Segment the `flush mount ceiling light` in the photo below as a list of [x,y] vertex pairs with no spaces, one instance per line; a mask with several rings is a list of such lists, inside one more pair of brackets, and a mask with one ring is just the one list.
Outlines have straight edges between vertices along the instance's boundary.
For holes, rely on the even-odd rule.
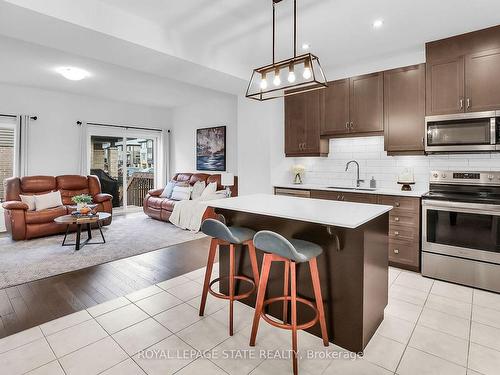
[[378,19],[373,22],[373,28],[378,29],[382,27],[384,23],[385,22],[381,19]]
[[90,76],[90,73],[82,69],[73,67],[60,67],[55,69],[55,70],[65,78],[69,80],[75,81],[79,81],[84,79]]
[[[296,0],[293,0],[294,15],[293,18],[293,46],[294,52],[293,57],[276,62],[275,59],[276,9],[276,5],[284,0],[271,0],[273,9],[273,31],[272,54],[272,64],[267,65],[253,70],[252,76],[247,89],[246,97],[257,100],[262,101],[324,88],[327,87],[327,81],[319,61],[318,57],[310,53],[306,53],[301,55],[297,55],[297,9]],[[310,46],[305,43],[302,47],[306,49]]]

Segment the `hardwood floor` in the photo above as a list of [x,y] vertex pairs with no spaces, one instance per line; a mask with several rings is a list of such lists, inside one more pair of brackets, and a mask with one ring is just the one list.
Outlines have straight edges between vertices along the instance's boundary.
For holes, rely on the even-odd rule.
[[0,338],[7,336],[71,313],[82,310],[95,305],[118,297],[205,266],[210,242],[208,238],[192,241],[124,259],[111,262],[64,274],[0,290]]

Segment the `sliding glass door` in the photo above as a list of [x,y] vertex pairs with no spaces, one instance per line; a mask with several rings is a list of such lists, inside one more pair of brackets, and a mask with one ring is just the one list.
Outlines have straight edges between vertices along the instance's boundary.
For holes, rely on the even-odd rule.
[[159,158],[161,146],[161,132],[132,129],[127,129],[119,127],[93,126],[88,125],[88,157],[89,173],[98,176],[103,192],[113,195],[113,205],[115,213],[126,212],[142,211],[143,199],[149,190],[160,185],[159,177],[160,165],[163,161]]
[[[16,174],[15,170],[16,154],[18,151],[16,145],[16,131],[18,123],[18,118],[14,116],[4,116],[0,115],[0,202],[5,201],[5,179],[12,177]],[[0,203],[0,232],[6,231],[3,210]]]

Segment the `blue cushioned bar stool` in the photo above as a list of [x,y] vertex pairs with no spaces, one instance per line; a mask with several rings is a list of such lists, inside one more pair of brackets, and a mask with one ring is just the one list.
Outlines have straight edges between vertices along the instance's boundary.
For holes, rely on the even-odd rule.
[[[199,314],[203,317],[208,293],[218,298],[228,299],[230,304],[229,317],[229,334],[233,336],[233,304],[235,300],[243,299],[251,295],[256,289],[256,287],[259,283],[259,277],[257,261],[255,249],[253,242],[254,231],[248,228],[231,226],[226,226],[223,222],[213,219],[206,219],[202,224],[201,231],[207,235],[212,237],[207,263]],[[212,285],[220,281],[220,277],[210,281],[217,248],[220,245],[228,245],[230,253],[230,267],[228,279],[229,283],[229,295],[218,293],[213,290]],[[247,277],[235,275],[235,246],[243,247],[247,246],[249,251],[253,275],[253,280]],[[235,295],[235,279],[249,282],[252,286],[248,292],[237,295]]]
[[[296,239],[288,239],[277,233],[269,231],[260,231],[254,235],[254,243],[257,248],[266,252],[264,256],[261,272],[250,342],[250,346],[255,346],[256,339],[259,323],[261,317],[267,322],[273,326],[292,331],[292,349],[293,373],[298,375],[297,350],[297,331],[313,327],[319,320],[323,342],[325,346],[329,345],[328,335],[326,325],[318,271],[316,257],[322,253],[322,248],[318,245],[307,241]],[[269,275],[272,262],[284,262],[285,269],[284,278],[284,296],[264,300]],[[309,263],[315,299],[315,304],[303,298],[297,297],[296,278],[296,263]],[[297,301],[309,306],[315,311],[315,316],[311,321],[301,324],[297,324]],[[266,315],[264,310],[267,305],[283,300],[283,323],[277,322]],[[291,322],[287,323],[289,300],[291,304]],[[289,281],[291,286],[290,295],[288,295],[288,287]]]

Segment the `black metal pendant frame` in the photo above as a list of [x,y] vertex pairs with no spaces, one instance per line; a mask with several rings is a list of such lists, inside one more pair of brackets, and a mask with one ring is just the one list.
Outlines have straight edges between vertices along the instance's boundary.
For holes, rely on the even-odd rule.
[[[272,0],[273,10],[273,32],[272,55],[272,64],[270,64],[254,69],[246,92],[246,97],[252,99],[263,101],[325,88],[328,86],[327,81],[318,57],[310,53],[307,53],[297,56],[297,0],[293,0],[294,4],[294,30],[293,43],[294,54],[291,58],[275,62],[275,39],[276,19],[275,15],[276,11],[275,6],[283,0]],[[297,83],[292,82],[288,83],[280,84],[267,88],[267,79],[266,82],[266,88],[261,87],[259,80],[265,79],[268,74],[279,74],[283,68],[289,67],[290,71],[294,72],[295,67],[302,65],[311,71],[308,78],[304,75],[304,79]]]

